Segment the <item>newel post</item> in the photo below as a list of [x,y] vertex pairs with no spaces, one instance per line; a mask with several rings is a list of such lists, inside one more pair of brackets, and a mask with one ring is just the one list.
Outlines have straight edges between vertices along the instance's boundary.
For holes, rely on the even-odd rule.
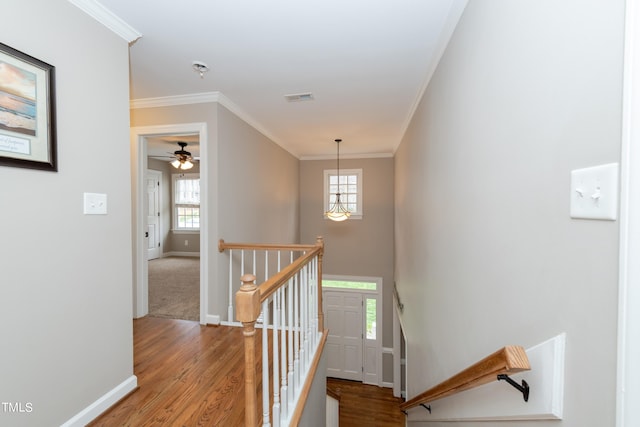
[[254,282],[256,277],[250,274],[246,274],[241,277],[242,284],[236,295],[237,320],[241,322],[243,326],[244,344],[244,353],[245,366],[244,370],[245,382],[245,426],[255,427],[258,423],[257,388],[256,373],[256,365],[255,361],[256,355],[256,345],[255,324],[260,312],[260,293]]
[[321,332],[324,330],[323,298],[322,291],[322,270],[324,247],[324,242],[322,236],[317,236],[316,241],[316,245],[320,247],[320,251],[318,255],[318,270],[317,272],[318,276],[317,280],[318,296],[318,331]]

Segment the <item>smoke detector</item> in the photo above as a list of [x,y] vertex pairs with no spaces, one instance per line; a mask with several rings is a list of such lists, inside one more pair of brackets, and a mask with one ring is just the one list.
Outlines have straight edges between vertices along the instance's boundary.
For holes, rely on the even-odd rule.
[[205,73],[209,71],[209,67],[204,62],[200,61],[193,61],[192,66],[193,70],[198,73],[199,73],[201,79],[202,77],[203,79]]

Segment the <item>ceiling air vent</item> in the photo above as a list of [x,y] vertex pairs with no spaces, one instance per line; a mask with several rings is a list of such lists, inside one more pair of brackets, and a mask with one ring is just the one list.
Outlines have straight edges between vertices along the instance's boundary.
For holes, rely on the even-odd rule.
[[287,101],[290,102],[306,101],[310,101],[314,99],[312,93],[301,93],[297,94],[292,94],[286,95],[284,96]]

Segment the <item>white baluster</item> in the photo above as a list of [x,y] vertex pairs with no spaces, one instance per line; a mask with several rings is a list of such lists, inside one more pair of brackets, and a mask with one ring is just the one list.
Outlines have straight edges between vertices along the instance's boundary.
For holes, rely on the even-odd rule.
[[293,368],[294,372],[294,382],[295,386],[294,388],[297,393],[300,387],[300,365],[299,361],[300,351],[299,353],[300,345],[300,325],[299,302],[299,276],[295,274],[293,278],[294,282],[293,288],[294,292],[293,300],[294,304],[293,314],[294,326],[294,364]]
[[293,284],[293,279],[290,279],[288,287],[288,305],[287,309],[288,319],[288,379],[287,383],[288,385],[288,407],[292,409],[295,387],[296,389],[296,384],[294,380],[294,344],[293,340],[294,334],[294,316],[293,312],[295,287]]
[[309,358],[310,354],[309,343],[309,335],[310,331],[309,326],[309,308],[308,303],[309,303],[308,272],[307,266],[304,266],[302,270],[303,292],[303,313],[302,317],[303,321],[303,331],[304,371],[306,372],[309,365]]
[[228,310],[228,321],[233,323],[234,319],[234,309],[233,305],[234,301],[233,282],[233,251],[231,248],[229,251],[229,285],[228,283],[229,288],[228,297],[229,297]]
[[273,395],[274,393],[272,410],[273,426],[276,427],[280,427],[280,396],[279,373],[279,343],[278,330],[279,332],[280,303],[282,288],[279,288],[275,293],[273,299],[274,310],[273,317],[273,331],[272,335],[273,339]]
[[281,385],[281,395],[282,409],[281,411],[283,420],[288,416],[288,393],[287,362],[287,327],[286,316],[288,304],[285,298],[289,291],[288,283],[282,286],[283,292],[281,300],[282,304],[281,311]]
[[306,331],[306,306],[305,308],[306,300],[305,278],[304,275],[304,267],[298,274],[300,278],[300,365],[301,363],[300,370],[302,375],[306,370],[306,358],[307,358],[305,345],[306,337],[305,339]]
[[262,311],[264,315],[264,321],[262,331],[262,375],[263,417],[263,426],[270,427],[270,420],[269,401],[270,396],[269,391],[270,387],[269,374],[269,359],[268,348],[269,344],[268,339],[268,329],[266,321],[268,317],[269,303],[268,299],[262,303]]

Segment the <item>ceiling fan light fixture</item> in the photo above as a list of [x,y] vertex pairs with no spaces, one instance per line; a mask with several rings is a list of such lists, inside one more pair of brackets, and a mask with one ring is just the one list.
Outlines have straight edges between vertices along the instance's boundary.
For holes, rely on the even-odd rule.
[[176,143],[180,146],[180,150],[174,152],[175,159],[169,162],[173,167],[177,169],[186,170],[191,169],[194,165],[192,161],[191,153],[185,150],[186,146],[189,145],[185,142],[179,141]]

